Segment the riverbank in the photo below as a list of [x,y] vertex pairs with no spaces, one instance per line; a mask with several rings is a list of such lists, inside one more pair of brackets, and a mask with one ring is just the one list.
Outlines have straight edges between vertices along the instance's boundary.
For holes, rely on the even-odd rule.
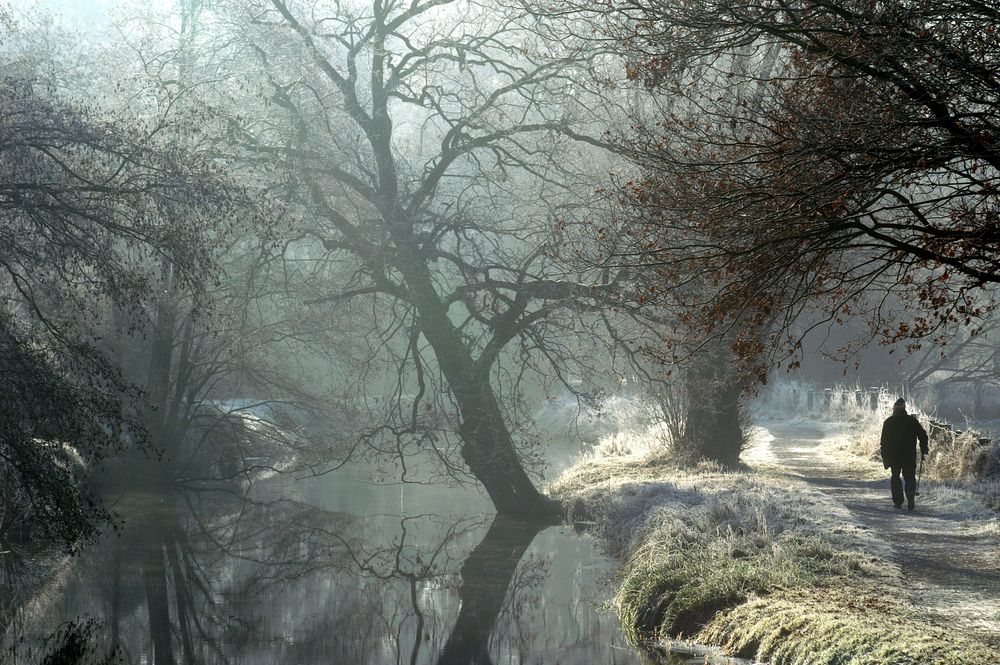
[[[912,589],[889,539],[861,519],[838,498],[786,473],[786,458],[762,462],[736,473],[709,466],[684,469],[652,451],[633,456],[619,450],[616,454],[593,456],[570,468],[549,489],[567,504],[571,519],[589,521],[621,565],[621,583],[615,602],[627,637],[636,642],[669,640],[679,637],[722,647],[729,654],[779,665],[827,663],[990,663],[994,652],[989,641],[954,629],[921,606],[926,599]],[[785,458],[799,454],[792,446],[780,452]]]

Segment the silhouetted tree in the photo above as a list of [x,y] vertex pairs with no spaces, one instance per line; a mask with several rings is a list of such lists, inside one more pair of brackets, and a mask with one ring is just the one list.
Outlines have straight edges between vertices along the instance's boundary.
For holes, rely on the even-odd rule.
[[998,107],[1000,48],[997,8],[979,2],[891,2],[843,1],[662,3],[627,0],[581,11],[596,12],[630,59],[630,78],[663,94],[657,109],[637,121],[632,143],[645,174],[624,185],[625,196],[641,213],[629,231],[642,240],[646,262],[661,264],[668,285],[700,280],[707,295],[688,308],[694,322],[714,334],[738,327],[732,346],[742,358],[763,360],[764,369],[779,350],[796,354],[801,336],[789,334],[789,325],[804,308],[819,307],[830,321],[862,314],[870,323],[870,337],[916,347],[924,337],[941,341],[957,324],[976,329],[976,321],[994,307],[992,285],[1000,281],[997,170],[1000,165],[1000,113]]
[[[379,452],[401,456],[431,449],[450,472],[462,475],[464,465],[481,482],[500,512],[535,520],[552,520],[558,508],[537,491],[524,469],[512,429],[513,397],[522,394],[526,375],[552,379],[574,390],[574,366],[593,361],[567,343],[583,316],[610,304],[616,281],[577,270],[559,259],[564,240],[574,233],[553,210],[562,205],[569,220],[581,202],[569,185],[578,181],[577,163],[595,117],[587,105],[599,66],[597,54],[546,42],[524,16],[465,2],[381,2],[351,8],[333,3],[302,7],[276,0],[243,5],[223,17],[264,76],[257,84],[266,107],[249,122],[232,128],[235,158],[279,170],[280,193],[302,208],[301,234],[289,244],[289,271],[314,289],[307,306],[346,331],[367,365],[357,388],[368,392],[358,400],[388,405],[360,441]],[[457,430],[461,463],[454,460],[451,433]]]

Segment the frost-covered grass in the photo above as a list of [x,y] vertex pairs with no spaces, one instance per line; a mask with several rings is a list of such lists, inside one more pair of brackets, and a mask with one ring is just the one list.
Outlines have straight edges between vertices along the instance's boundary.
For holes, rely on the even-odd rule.
[[754,598],[730,611],[717,615],[699,634],[698,638],[717,644],[734,655],[752,658],[776,665],[872,665],[967,665],[996,662],[993,651],[957,633],[929,625],[888,587],[864,588],[854,585],[824,587],[819,593],[809,590],[783,590],[770,596]]
[[634,396],[614,395],[607,397],[597,405],[582,405],[570,396],[549,399],[535,411],[532,418],[534,427],[542,438],[555,439],[571,436],[577,446],[581,443],[593,456],[636,456],[668,448],[672,445],[669,429],[652,403]]
[[779,665],[830,663],[989,663],[985,647],[966,638],[948,635],[911,612],[898,567],[890,561],[886,544],[858,524],[840,503],[776,474],[729,472],[708,464],[693,468],[678,466],[662,451],[640,440],[638,450],[631,450],[619,439],[616,451],[598,450],[563,474],[548,490],[567,504],[571,519],[588,520],[623,564],[621,586],[615,601],[626,635],[635,642],[682,637],[725,647],[729,652]]

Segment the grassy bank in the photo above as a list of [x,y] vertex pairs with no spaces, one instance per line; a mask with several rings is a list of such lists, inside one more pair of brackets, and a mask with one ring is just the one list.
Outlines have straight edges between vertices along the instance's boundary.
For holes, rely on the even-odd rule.
[[912,609],[901,574],[878,537],[859,526],[839,503],[775,474],[724,471],[708,465],[685,470],[649,449],[643,455],[599,454],[571,468],[549,488],[569,506],[570,518],[590,521],[623,566],[620,590],[615,600],[626,635],[635,642],[683,637],[723,647],[728,653],[777,665],[856,664],[945,664],[993,662],[993,652],[986,646],[928,623]]

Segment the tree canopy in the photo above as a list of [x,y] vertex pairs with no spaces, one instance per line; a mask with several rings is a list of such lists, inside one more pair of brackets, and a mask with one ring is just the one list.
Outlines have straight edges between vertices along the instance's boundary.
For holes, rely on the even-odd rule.
[[38,67],[37,55],[9,47],[2,52],[4,75],[0,85],[0,234],[0,352],[4,359],[0,395],[0,456],[6,488],[29,505],[40,523],[71,546],[94,526],[92,518],[101,511],[75,481],[77,467],[94,463],[111,450],[144,438],[144,426],[139,416],[138,387],[124,379],[116,363],[110,362],[100,342],[108,308],[121,312],[119,325],[135,331],[141,324],[142,309],[156,287],[160,264],[167,261],[195,292],[214,276],[216,248],[227,240],[240,192],[223,186],[212,169],[177,146],[157,141],[156,128],[67,100]]
[[630,56],[629,77],[662,94],[658,109],[638,121],[629,140],[646,175],[625,183],[619,192],[640,212],[641,223],[625,222],[640,263],[662,265],[661,278],[672,286],[700,279],[690,315],[709,330],[739,326],[742,336],[733,347],[744,357],[759,357],[779,348],[796,353],[802,336],[786,334],[803,310],[820,309],[830,321],[866,316],[871,338],[918,347],[922,338],[948,336],[957,324],[972,327],[995,306],[992,287],[1000,278],[996,178],[1000,160],[997,65],[1000,58],[996,9],[977,2],[882,2],[853,1],[644,3],[625,0],[596,9]]

